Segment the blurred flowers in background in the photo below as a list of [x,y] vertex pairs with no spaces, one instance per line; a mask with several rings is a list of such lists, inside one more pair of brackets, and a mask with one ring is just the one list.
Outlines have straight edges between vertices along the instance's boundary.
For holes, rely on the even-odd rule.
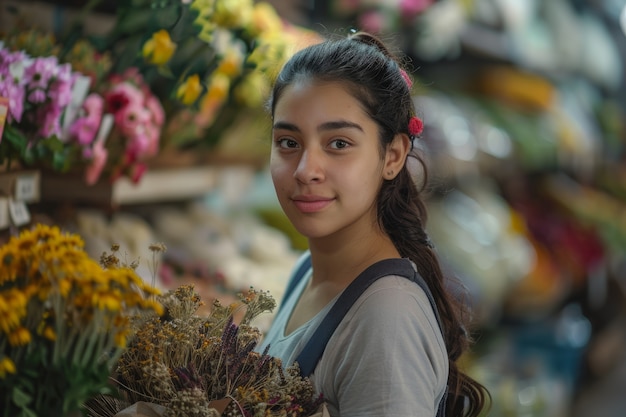
[[131,329],[128,325],[131,316],[152,312],[162,315],[162,307],[155,298],[159,291],[146,284],[130,267],[122,265],[113,254],[103,256],[107,260],[105,269],[85,254],[83,240],[76,235],[63,233],[56,227],[38,225],[31,230],[25,230],[0,248],[0,385],[0,409],[5,416],[40,416],[49,415],[64,416],[79,409],[83,402],[97,393],[107,392],[110,372],[124,348]]
[[96,0],[88,4],[78,18],[62,33],[53,34],[29,27],[19,27],[0,37],[0,96],[8,99],[9,115],[0,146],[0,164],[37,167],[60,172],[81,172],[87,183],[92,184],[105,177],[112,182],[125,175],[137,183],[152,159],[165,149],[204,147],[211,149],[223,139],[225,131],[244,113],[260,113],[274,76],[287,58],[300,46],[305,46],[310,32],[285,24],[270,4],[248,0],[205,0],[179,1],[131,0],[118,1],[110,30],[100,34],[91,34],[84,19],[100,1]]
[[356,21],[356,25],[359,29],[379,34],[386,32],[392,32],[411,25],[416,17],[434,3],[436,0],[341,0],[332,2],[332,6],[333,16],[338,19]]

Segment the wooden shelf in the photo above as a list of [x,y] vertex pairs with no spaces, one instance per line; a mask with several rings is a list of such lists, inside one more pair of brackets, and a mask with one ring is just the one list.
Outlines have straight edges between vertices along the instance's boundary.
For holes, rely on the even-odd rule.
[[123,177],[112,184],[107,182],[100,182],[92,186],[87,185],[82,177],[78,176],[48,174],[42,175],[41,202],[77,202],[102,204],[112,206],[174,201],[194,198],[206,194],[214,188],[218,174],[218,169],[214,167],[190,167],[185,168],[150,170],[146,172],[139,183],[135,184],[127,178]]

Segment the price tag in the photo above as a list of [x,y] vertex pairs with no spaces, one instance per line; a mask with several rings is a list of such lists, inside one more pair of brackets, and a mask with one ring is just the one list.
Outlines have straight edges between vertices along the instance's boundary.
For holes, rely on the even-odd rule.
[[15,182],[14,198],[19,201],[30,202],[38,200],[39,194],[37,176],[37,174],[31,174],[29,175],[23,174],[18,176]]
[[0,140],[2,137],[4,128],[7,118],[9,110],[9,99],[6,97],[0,97]]
[[8,202],[8,198],[0,196],[0,229],[4,229],[8,228],[10,224],[9,213]]
[[9,197],[8,202],[10,218],[15,226],[21,226],[26,224],[30,222],[31,217],[28,209],[24,201],[17,201]]

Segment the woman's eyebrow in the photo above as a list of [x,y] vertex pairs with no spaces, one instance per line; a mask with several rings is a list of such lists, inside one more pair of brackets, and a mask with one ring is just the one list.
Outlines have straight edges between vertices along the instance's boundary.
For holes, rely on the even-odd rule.
[[321,124],[318,128],[319,131],[328,130],[336,130],[346,128],[353,128],[363,132],[363,128],[358,124],[353,122],[342,120],[336,121],[331,121]]
[[291,131],[296,132],[300,132],[300,129],[295,125],[291,123],[279,121],[273,124],[273,129],[276,130],[278,129]]
[[[343,120],[338,120],[336,121],[331,121],[323,123],[318,127],[318,131],[335,130],[346,128],[351,128],[356,129],[363,132],[363,128],[359,124]],[[300,132],[300,129],[295,125],[291,123],[279,121],[273,124],[273,129],[278,129],[291,131],[296,132]]]

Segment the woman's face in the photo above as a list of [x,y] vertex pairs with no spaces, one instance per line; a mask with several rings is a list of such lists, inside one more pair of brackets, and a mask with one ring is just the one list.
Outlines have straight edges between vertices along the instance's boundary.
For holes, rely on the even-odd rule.
[[288,217],[298,231],[310,239],[334,237],[341,233],[349,233],[345,237],[363,238],[376,227],[376,198],[382,182],[384,162],[379,146],[379,136],[377,124],[366,114],[359,102],[340,83],[323,83],[297,82],[286,88],[275,105],[273,125],[273,140],[270,165],[272,178],[280,204]]

